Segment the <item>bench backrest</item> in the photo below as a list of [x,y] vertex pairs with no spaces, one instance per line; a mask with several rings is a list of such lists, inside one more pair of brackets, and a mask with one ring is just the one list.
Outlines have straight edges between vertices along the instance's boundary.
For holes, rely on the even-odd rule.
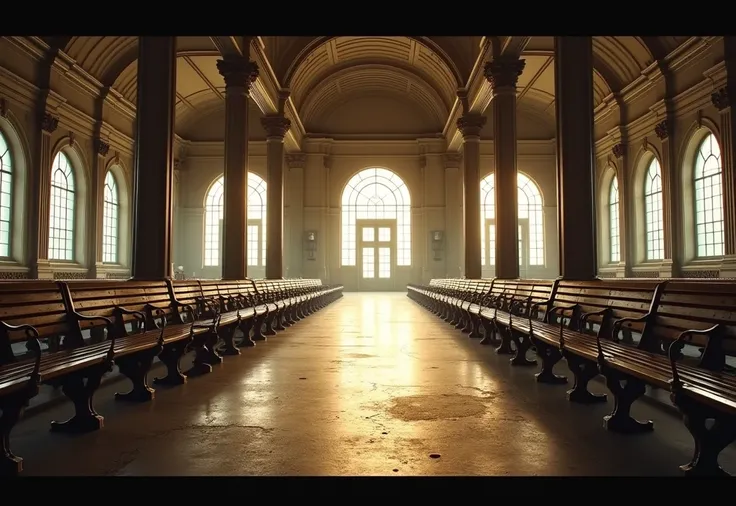
[[[706,282],[697,282],[689,280],[670,280],[664,286],[657,305],[653,325],[648,325],[643,339],[647,339],[646,346],[659,349],[660,343],[665,346],[677,339],[684,330],[704,330],[717,325],[721,326],[721,339],[723,352],[728,355],[736,355],[736,282],[714,280]],[[689,344],[704,348],[708,343],[708,335],[694,334]]]
[[[189,280],[172,280],[168,281],[173,296],[180,304],[189,304],[196,310],[205,310],[201,304],[201,299],[203,295],[201,285],[199,280],[187,279]],[[216,285],[215,287],[215,295],[217,294]]]
[[[62,287],[55,281],[37,281],[0,282],[0,321],[10,325],[31,325],[37,330],[40,338],[49,338],[59,336],[65,336],[72,330],[67,319],[67,307]],[[9,331],[7,335],[9,343],[24,341],[29,339],[25,332]]]
[[[161,308],[168,320],[173,314],[174,308],[171,303],[171,296],[169,288],[165,281],[104,280],[71,280],[63,283],[68,291],[71,305],[74,310],[84,315],[114,318],[116,314],[115,308],[120,307],[128,310],[142,312],[145,316],[147,303]],[[104,326],[104,322],[97,320],[92,321],[81,321],[79,326],[83,329],[89,329]],[[124,323],[132,322],[137,320],[135,316],[120,314]]]
[[[578,329],[579,316],[607,310],[605,314],[590,316],[587,321],[601,325],[599,332],[601,337],[610,338],[613,321],[623,318],[639,318],[648,314],[652,306],[658,286],[663,282],[657,279],[639,280],[631,280],[603,279],[588,281],[572,281],[560,280],[555,291],[553,306],[560,307],[577,306],[570,323],[571,328]],[[622,328],[637,332],[643,332],[644,322],[625,324]]]

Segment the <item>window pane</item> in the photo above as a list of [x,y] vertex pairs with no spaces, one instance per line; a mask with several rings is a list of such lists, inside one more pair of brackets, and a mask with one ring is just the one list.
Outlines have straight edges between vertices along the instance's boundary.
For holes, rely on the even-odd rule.
[[362,273],[363,277],[368,279],[375,278],[375,256],[374,258],[375,251],[373,247],[362,248]]
[[0,231],[0,257],[10,257],[10,252],[12,201],[12,159],[8,142],[0,131]]
[[609,195],[609,210],[610,254],[610,262],[615,263],[620,261],[620,240],[619,217],[619,195],[617,178],[615,175],[611,183]]
[[719,145],[713,134],[708,134],[699,146],[695,161],[694,176],[695,215],[696,227],[695,233],[698,257],[705,257],[720,256],[724,254],[724,250],[722,181],[722,170]]
[[375,229],[372,227],[366,227],[362,228],[362,240],[365,242],[373,242],[375,238]]
[[661,170],[658,160],[654,157],[649,165],[645,179],[645,222],[646,256],[647,260],[660,260],[664,258],[663,223],[663,211],[662,188]]
[[[256,174],[249,172],[247,181],[248,189],[247,220],[258,220],[259,225],[252,234],[249,226],[247,245],[248,266],[265,266],[265,255],[266,241],[265,237],[266,199],[266,182]],[[221,254],[221,222],[224,218],[224,176],[220,176],[211,186],[205,199],[204,248],[204,266],[219,266]],[[261,252],[260,257],[258,247],[260,246]],[[256,248],[253,252],[250,248]]]
[[67,156],[60,151],[55,157],[52,164],[51,197],[49,223],[49,260],[73,260],[73,244],[75,208],[74,178],[73,169]]
[[[518,173],[517,179],[518,197],[518,218],[528,220],[528,239],[523,246],[528,256],[529,265],[542,267],[545,263],[544,252],[544,237],[543,210],[541,192],[535,182],[523,173]],[[483,266],[488,258],[489,265],[495,265],[495,227],[488,224],[495,220],[495,187],[494,174],[490,174],[481,181],[481,257]],[[488,227],[489,240],[485,240],[486,227]],[[520,266],[525,255],[519,254],[519,260]],[[486,252],[486,242],[491,251]]]
[[[386,279],[391,277],[391,248],[378,248],[379,256],[378,258],[379,262],[379,278],[383,278]],[[380,237],[380,231],[379,234]]]

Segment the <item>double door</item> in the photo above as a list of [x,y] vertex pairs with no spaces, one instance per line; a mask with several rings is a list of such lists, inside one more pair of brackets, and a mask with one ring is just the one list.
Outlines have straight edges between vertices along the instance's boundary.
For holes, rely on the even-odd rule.
[[358,264],[360,268],[359,285],[360,290],[369,291],[387,291],[393,289],[393,278],[396,262],[395,256],[396,250],[396,234],[395,220],[358,220],[357,224],[358,258]]

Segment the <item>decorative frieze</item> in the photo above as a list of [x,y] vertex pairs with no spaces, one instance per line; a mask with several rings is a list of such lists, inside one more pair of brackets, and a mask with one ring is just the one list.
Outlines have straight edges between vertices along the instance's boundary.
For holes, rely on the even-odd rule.
[[95,141],[95,143],[97,154],[103,157],[106,157],[109,151],[110,147],[110,145],[102,140],[98,138]]
[[668,138],[669,134],[669,123],[667,120],[663,120],[655,125],[654,131],[656,135],[660,140],[664,140]]
[[43,113],[41,120],[41,126],[42,130],[50,134],[54,132],[58,127],[59,122],[59,118],[54,116],[49,113]]
[[714,106],[720,111],[724,110],[730,106],[730,95],[727,88],[724,87],[711,94],[711,100]]
[[461,153],[444,153],[443,158],[445,168],[459,168],[461,163],[462,157]]
[[612,147],[612,153],[615,158],[620,158],[624,155],[625,151],[625,145],[622,143],[618,143]]

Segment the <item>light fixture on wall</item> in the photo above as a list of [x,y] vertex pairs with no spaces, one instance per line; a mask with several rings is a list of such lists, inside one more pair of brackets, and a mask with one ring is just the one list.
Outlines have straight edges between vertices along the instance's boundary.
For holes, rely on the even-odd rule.
[[305,248],[307,255],[307,260],[316,260],[317,242],[317,231],[305,231]]
[[431,240],[431,244],[433,253],[433,258],[436,262],[442,260],[442,254],[444,243],[444,236],[443,231],[436,230],[438,231],[430,231]]

